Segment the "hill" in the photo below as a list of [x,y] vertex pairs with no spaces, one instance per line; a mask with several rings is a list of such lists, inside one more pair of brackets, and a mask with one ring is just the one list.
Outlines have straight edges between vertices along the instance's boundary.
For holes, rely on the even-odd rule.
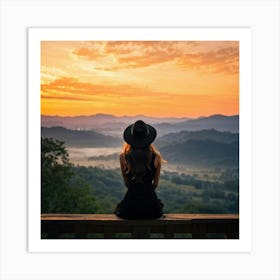
[[[159,197],[164,204],[164,213],[238,213],[238,190],[239,182],[237,177],[233,180],[228,180],[226,173],[222,172],[216,179],[218,181],[213,181],[201,180],[191,174],[185,175],[174,172],[162,172],[160,180],[160,184],[156,191]],[[79,166],[72,168],[78,178],[85,181],[91,186],[93,194],[99,207],[96,213],[112,213],[119,202],[125,194],[126,190],[123,181],[120,170],[105,170],[97,168]],[[237,171],[232,170],[228,170],[230,175]]]
[[164,146],[160,149],[161,153],[166,160],[171,163],[182,164],[190,164],[193,166],[209,167],[218,166],[238,166],[239,162],[239,142],[225,143],[219,142],[211,140],[203,140],[192,139],[179,143],[173,144],[169,144]]
[[164,134],[189,130],[190,131],[194,131],[206,129],[214,129],[219,131],[238,132],[239,130],[239,116],[230,116],[216,115],[192,119],[188,118],[176,118],[170,117],[164,118],[152,117],[143,115],[127,116],[118,116],[103,114],[95,114],[97,115],[85,116],[75,116],[71,117],[53,116],[49,116],[41,115],[41,123],[43,127],[48,127],[59,126],[74,130],[81,129],[91,130],[108,135],[121,137],[122,133],[126,126],[140,119],[154,126],[158,132],[158,136],[163,136]]
[[235,133],[239,132],[239,115],[231,116],[217,115],[213,115],[208,117],[202,117],[195,119],[191,119],[179,122],[173,124],[167,123],[159,123],[154,126],[163,134],[174,132],[185,131],[193,131],[209,129],[214,129],[220,131],[225,131]]
[[232,116],[216,115],[211,115],[213,116],[206,117],[202,117],[197,119],[186,121],[182,123],[179,124],[184,125],[186,125],[189,130],[193,130],[191,128],[195,130],[208,129],[212,128],[217,130],[224,131],[238,132],[239,130],[239,116],[237,115]]
[[65,142],[65,145],[69,147],[117,147],[121,145],[121,140],[118,138],[101,134],[94,131],[88,131],[72,130],[61,127],[53,127],[49,128],[45,127],[41,127],[41,137],[46,138],[46,137],[50,138],[54,138]]
[[47,127],[58,126],[62,126],[69,129],[91,129],[95,128],[102,129],[102,127],[114,129],[114,125],[120,126],[124,129],[128,125],[140,119],[150,124],[160,123],[163,122],[174,123],[184,121],[190,118],[177,118],[173,117],[165,118],[152,117],[143,115],[127,116],[116,116],[108,114],[94,114],[96,115],[82,116],[55,116],[41,115],[41,122],[42,126]]
[[185,142],[192,139],[201,140],[212,140],[218,142],[227,143],[238,142],[239,140],[239,134],[237,133],[226,132],[222,131],[218,131],[214,129],[203,129],[205,130],[193,131],[182,131],[175,133],[170,133],[158,138],[157,140],[158,146],[159,148],[169,144],[172,144]]

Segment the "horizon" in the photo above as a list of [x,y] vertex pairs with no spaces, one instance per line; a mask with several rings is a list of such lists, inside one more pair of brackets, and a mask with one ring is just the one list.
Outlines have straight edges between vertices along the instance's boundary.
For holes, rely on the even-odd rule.
[[116,117],[121,118],[134,118],[138,116],[140,116],[148,118],[153,118],[164,119],[168,118],[181,119],[185,119],[187,118],[192,119],[203,118],[207,118],[215,116],[221,116],[228,117],[239,116],[239,114],[228,115],[216,113],[209,115],[201,115],[196,117],[190,116],[175,117],[173,116],[163,116],[165,117],[159,116],[153,116],[140,114],[132,115],[118,115],[102,113],[94,113],[96,114],[82,115],[49,115],[41,114],[41,118],[42,116],[47,117],[91,117],[100,115]]
[[171,116],[176,118],[197,117],[216,114],[229,115],[239,114],[239,41],[234,41],[41,41],[41,115],[71,116],[96,114],[101,111],[105,114],[110,114],[118,116],[127,115],[145,115],[164,118]]

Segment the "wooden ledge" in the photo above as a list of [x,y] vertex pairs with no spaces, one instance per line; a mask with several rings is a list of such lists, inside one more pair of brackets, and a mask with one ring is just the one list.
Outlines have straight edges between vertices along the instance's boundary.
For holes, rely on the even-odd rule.
[[158,219],[132,220],[122,219],[113,214],[41,214],[41,227],[44,238],[61,238],[61,234],[68,233],[74,233],[76,238],[89,238],[87,234],[103,234],[104,238],[115,238],[116,234],[123,233],[130,233],[133,238],[150,238],[151,233],[160,233],[164,235],[164,238],[174,238],[175,234],[186,233],[191,234],[192,238],[208,238],[208,233],[217,233],[224,234],[224,238],[238,238],[239,234],[239,214],[183,214],[166,214],[162,217]]
[[167,221],[173,221],[177,222],[182,221],[205,220],[239,220],[239,214],[186,214],[178,213],[180,214],[173,213],[175,214],[164,214],[162,218],[156,219],[144,219],[134,220],[122,219],[113,214],[41,214],[41,220],[44,221],[48,220],[51,221],[65,221],[69,220],[74,221],[85,221],[116,222],[120,223],[125,222],[135,222],[144,221],[148,223],[163,223]]

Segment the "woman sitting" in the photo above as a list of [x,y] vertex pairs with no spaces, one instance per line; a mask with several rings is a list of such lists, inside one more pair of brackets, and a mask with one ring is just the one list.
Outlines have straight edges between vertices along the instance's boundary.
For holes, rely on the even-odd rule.
[[158,185],[162,160],[160,153],[155,148],[152,144],[156,137],[157,133],[155,128],[147,124],[140,120],[126,128],[123,135],[125,142],[124,149],[120,156],[120,164],[123,177],[127,190],[127,191],[123,199],[117,206],[114,212],[118,217],[129,219],[152,219],[162,217],[163,204],[158,198],[155,191]]

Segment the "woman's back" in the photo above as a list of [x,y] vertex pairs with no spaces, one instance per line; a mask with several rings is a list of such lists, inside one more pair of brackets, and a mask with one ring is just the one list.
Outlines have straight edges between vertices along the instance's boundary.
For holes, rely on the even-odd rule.
[[125,131],[124,135],[126,135],[125,139],[129,144],[125,145],[124,151],[120,156],[121,169],[125,184],[127,188],[127,191],[122,201],[116,206],[115,214],[122,218],[135,219],[148,219],[159,218],[162,214],[163,205],[157,197],[155,190],[158,184],[160,169],[160,156],[153,147],[150,142],[154,140],[156,133],[154,129],[150,126],[148,127],[150,131],[154,130],[154,135],[150,135],[150,140],[143,137],[141,142],[139,136],[134,143],[133,126],[129,126]]
[[144,185],[152,184],[155,174],[156,170],[154,162],[155,160],[155,154],[150,150],[135,151],[135,149],[131,149],[129,153],[125,155],[125,159],[127,163],[127,172],[128,182],[131,186],[132,185],[136,183],[144,183]]

